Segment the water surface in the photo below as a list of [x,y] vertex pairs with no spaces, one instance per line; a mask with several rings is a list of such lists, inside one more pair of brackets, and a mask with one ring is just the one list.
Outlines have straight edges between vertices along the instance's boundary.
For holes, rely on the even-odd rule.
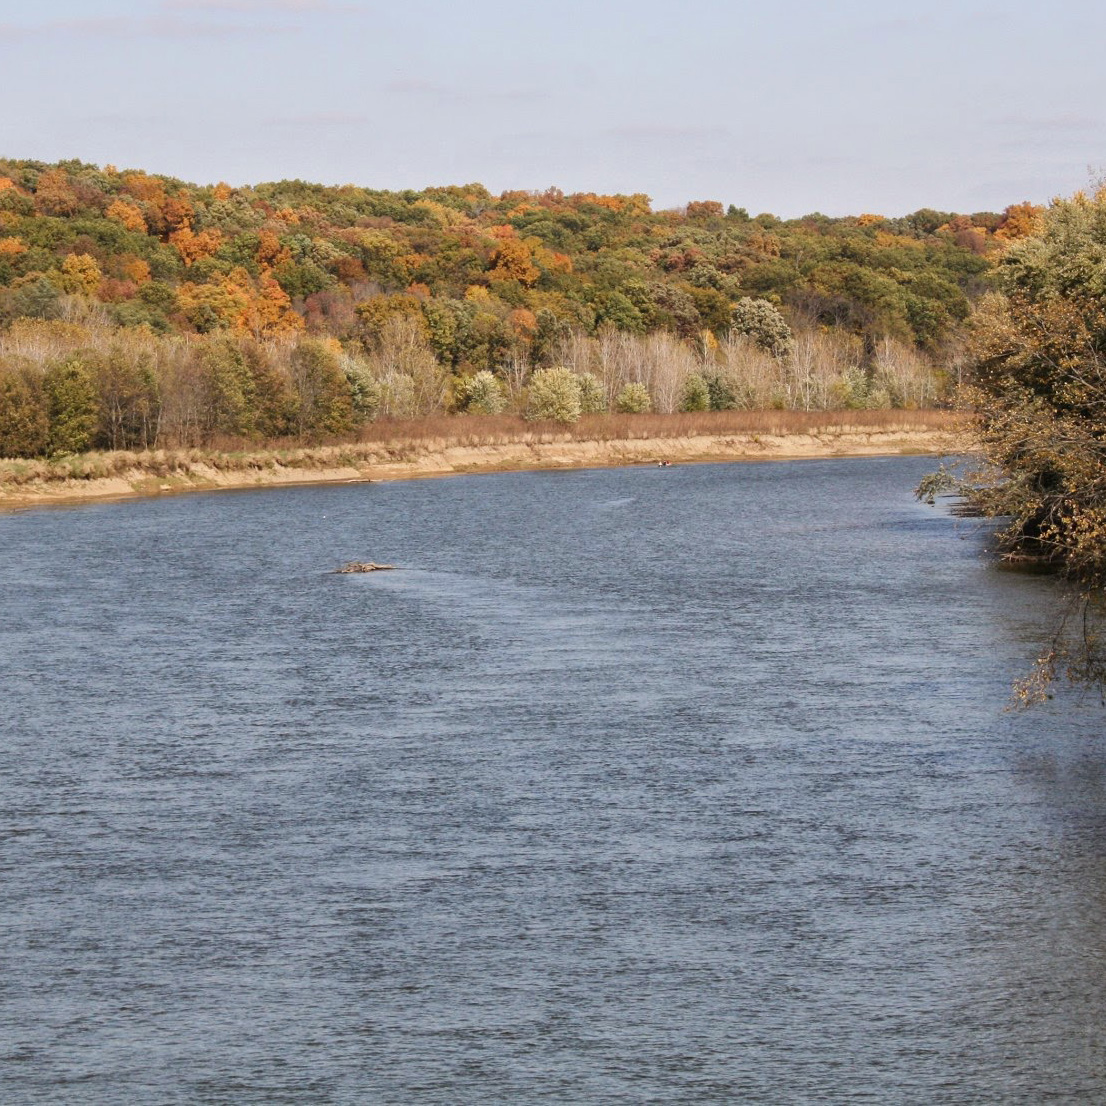
[[[1010,687],[1057,616],[1055,584],[999,572],[982,558],[975,526],[914,502],[910,491],[932,460],[885,459],[510,474],[414,483],[261,490],[22,512],[0,517],[0,1094],[6,1103],[983,1102],[1106,1101],[1106,746],[1099,703],[1067,696],[1025,716],[1003,713]],[[398,563],[396,573],[332,575],[345,560]]]

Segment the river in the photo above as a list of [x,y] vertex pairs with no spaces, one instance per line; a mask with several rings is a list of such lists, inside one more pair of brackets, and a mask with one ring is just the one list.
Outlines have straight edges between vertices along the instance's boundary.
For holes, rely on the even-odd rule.
[[[0,1100],[6,1103],[1015,1103],[1106,1102],[1106,707],[1069,693],[1026,714],[1005,713],[1011,679],[1025,670],[1060,610],[1055,582],[1003,572],[984,558],[978,525],[915,502],[910,491],[933,460],[893,458],[533,473],[171,497],[0,515]],[[350,559],[396,563],[395,572],[334,575]]]

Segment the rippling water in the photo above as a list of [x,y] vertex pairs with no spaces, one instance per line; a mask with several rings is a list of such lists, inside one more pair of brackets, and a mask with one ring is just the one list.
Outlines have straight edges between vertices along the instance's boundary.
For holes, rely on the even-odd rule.
[[[3,1103],[1106,1102],[1106,749],[1100,704],[1067,696],[1027,715],[1003,714],[1009,688],[1056,616],[1055,585],[989,567],[973,526],[913,502],[910,490],[932,461],[891,459],[514,474],[413,483],[271,490],[24,512],[0,517],[0,1093]],[[341,577],[330,570],[353,558],[397,562],[397,572]]]

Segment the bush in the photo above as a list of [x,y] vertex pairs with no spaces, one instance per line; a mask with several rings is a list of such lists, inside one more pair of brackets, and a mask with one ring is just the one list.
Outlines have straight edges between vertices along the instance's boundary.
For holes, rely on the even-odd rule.
[[460,380],[458,388],[459,409],[467,413],[476,414],[495,415],[500,413],[505,409],[507,401],[500,383],[490,370],[481,370],[471,377]]
[[713,373],[705,378],[709,396],[709,410],[724,411],[737,409],[741,405],[734,385],[731,380],[719,373]]
[[524,416],[530,421],[545,420],[566,423],[576,423],[582,414],[582,402],[580,378],[565,368],[552,368],[537,371],[531,377]]
[[582,373],[578,377],[581,399],[581,410],[583,414],[599,414],[607,411],[607,400],[605,390],[601,382],[591,373]]
[[636,382],[625,385],[616,398],[615,407],[618,412],[626,414],[646,413],[651,410],[652,405],[650,396],[644,384]]
[[707,411],[711,409],[711,391],[705,378],[699,374],[693,372],[686,380],[682,391],[679,409],[684,412],[696,412]]

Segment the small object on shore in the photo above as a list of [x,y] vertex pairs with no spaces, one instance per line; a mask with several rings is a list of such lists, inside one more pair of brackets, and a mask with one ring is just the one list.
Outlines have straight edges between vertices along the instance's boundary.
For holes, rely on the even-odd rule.
[[335,570],[337,574],[365,573],[377,571],[394,570],[395,566],[390,564],[379,564],[371,562],[350,562]]
[[672,463],[670,460],[660,460],[656,462],[657,467],[671,467]]

